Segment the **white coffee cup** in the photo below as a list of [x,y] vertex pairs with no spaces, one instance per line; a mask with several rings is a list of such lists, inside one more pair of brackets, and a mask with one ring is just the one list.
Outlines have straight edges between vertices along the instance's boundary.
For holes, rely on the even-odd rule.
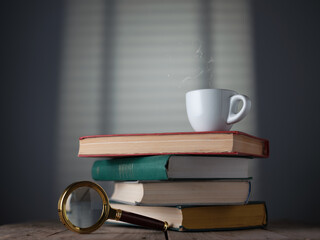
[[[190,123],[192,127],[195,131],[226,131],[230,130],[233,124],[243,119],[249,112],[251,108],[251,101],[246,95],[241,95],[234,91],[225,89],[200,89],[198,90],[194,90],[186,93],[186,106],[188,118]],[[240,110],[238,110],[239,104],[242,101],[242,106]]]

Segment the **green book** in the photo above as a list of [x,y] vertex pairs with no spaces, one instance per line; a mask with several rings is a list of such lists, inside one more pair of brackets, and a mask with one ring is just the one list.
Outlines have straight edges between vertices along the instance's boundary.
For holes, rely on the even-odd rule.
[[187,179],[205,179],[228,178],[249,178],[248,169],[250,158],[238,157],[212,156],[196,156],[188,155],[184,156],[178,155],[154,155],[156,156],[133,157],[117,158],[106,160],[99,160],[95,161],[92,167],[92,179],[99,181],[122,181],[151,180]]

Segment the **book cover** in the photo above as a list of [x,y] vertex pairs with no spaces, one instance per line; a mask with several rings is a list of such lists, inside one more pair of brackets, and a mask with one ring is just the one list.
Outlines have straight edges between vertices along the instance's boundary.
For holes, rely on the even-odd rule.
[[231,155],[253,157],[268,157],[269,153],[269,144],[268,140],[260,138],[238,131],[217,131],[213,132],[189,132],[167,133],[133,134],[103,135],[84,136],[79,138],[79,157],[108,157],[131,156],[156,155],[167,155],[171,154],[180,155],[184,154],[197,155]]
[[190,179],[205,179],[228,178],[248,178],[249,158],[239,157],[234,157],[208,156],[203,155],[199,156],[195,155],[156,155],[152,156],[128,157],[121,158],[117,158],[106,160],[96,160],[92,167],[92,179],[99,181],[119,181],[152,180]]
[[109,201],[135,205],[164,206],[193,205],[240,205],[245,204],[248,202],[251,191],[251,183],[250,179],[226,179],[222,180],[204,180],[182,181],[153,181],[119,182],[115,182],[113,193]]

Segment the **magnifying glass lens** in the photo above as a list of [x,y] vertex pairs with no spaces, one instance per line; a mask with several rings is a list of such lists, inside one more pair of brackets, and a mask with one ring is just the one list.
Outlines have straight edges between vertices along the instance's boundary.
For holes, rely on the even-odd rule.
[[80,181],[72,184],[68,186],[59,198],[58,207],[58,212],[61,222],[69,229],[78,233],[88,233],[96,230],[105,223],[106,219],[112,219],[146,227],[160,230],[167,231],[168,223],[159,220],[129,212],[123,211],[119,209],[114,209],[109,205],[109,201],[107,195],[101,186],[95,183],[87,181]]
[[96,190],[90,187],[79,187],[70,193],[67,199],[66,206],[66,215],[69,221],[75,226],[81,228],[87,228],[97,223],[103,212],[103,202],[100,196]]

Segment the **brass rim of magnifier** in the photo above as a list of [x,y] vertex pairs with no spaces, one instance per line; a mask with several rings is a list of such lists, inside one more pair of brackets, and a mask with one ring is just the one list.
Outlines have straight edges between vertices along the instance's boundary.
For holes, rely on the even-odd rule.
[[[59,199],[58,206],[58,212],[60,220],[67,228],[75,232],[80,233],[89,233],[96,230],[97,229],[102,225],[104,224],[108,217],[108,216],[110,209],[109,201],[107,195],[101,186],[92,182],[86,181],[80,181],[82,182],[77,182],[70,185],[69,185],[61,195]],[[103,202],[103,207],[101,215],[99,219],[95,224],[91,226],[86,228],[82,228],[78,227],[71,223],[66,214],[66,203],[69,196],[75,189],[79,188],[81,187],[90,187],[97,191],[97,192],[100,196]]]

